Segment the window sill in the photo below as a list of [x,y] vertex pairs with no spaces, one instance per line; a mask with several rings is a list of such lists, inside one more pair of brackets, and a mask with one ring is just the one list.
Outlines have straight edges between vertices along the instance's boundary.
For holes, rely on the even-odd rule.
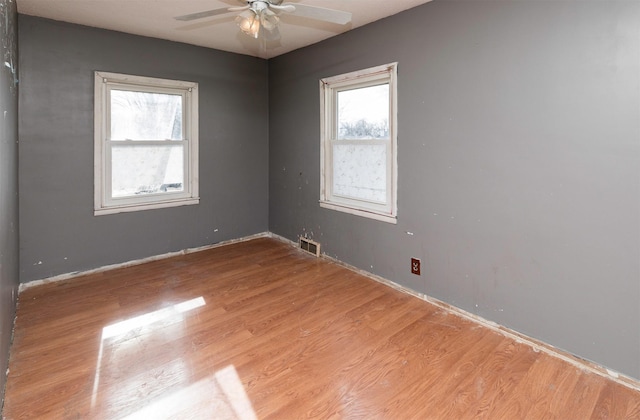
[[199,198],[191,198],[187,199],[182,199],[173,201],[169,201],[139,204],[135,204],[120,206],[110,206],[110,207],[94,209],[94,215],[97,216],[127,212],[165,208],[199,204]]
[[397,216],[393,215],[374,212],[336,204],[331,202],[321,201],[319,203],[322,208],[324,208],[339,211],[355,215],[372,219],[384,222],[393,224],[397,224]]

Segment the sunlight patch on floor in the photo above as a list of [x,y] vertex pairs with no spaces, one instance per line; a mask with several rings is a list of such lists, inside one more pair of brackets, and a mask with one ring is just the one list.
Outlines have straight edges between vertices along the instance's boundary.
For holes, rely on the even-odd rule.
[[[206,303],[203,297],[199,297],[164,308],[109,325],[103,328],[99,348],[94,379],[91,401],[91,409],[95,408],[100,391],[101,372],[105,369],[109,369],[109,366],[102,366],[105,361],[105,348],[109,349],[107,353],[112,357],[116,354],[127,347],[127,343],[132,343],[135,347],[140,343],[132,340],[138,337],[145,336],[169,326],[177,324],[184,320],[185,314],[194,309],[204,306]],[[107,362],[113,362],[109,356]]]
[[127,420],[142,419],[206,418],[211,418],[235,420],[256,420],[257,418],[250,401],[234,366],[230,365],[210,376],[192,384],[170,395],[148,405],[136,412],[123,418]]

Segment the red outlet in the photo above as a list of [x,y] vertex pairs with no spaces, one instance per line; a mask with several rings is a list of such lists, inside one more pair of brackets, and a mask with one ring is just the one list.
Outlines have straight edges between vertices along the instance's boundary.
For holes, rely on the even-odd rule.
[[415,258],[411,258],[411,273],[416,275],[420,275],[421,273],[421,263],[420,259]]

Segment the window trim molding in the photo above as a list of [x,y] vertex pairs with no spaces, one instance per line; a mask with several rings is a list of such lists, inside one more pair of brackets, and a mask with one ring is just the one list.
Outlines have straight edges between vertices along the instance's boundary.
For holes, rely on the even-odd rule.
[[[321,152],[320,161],[321,179],[319,203],[321,207],[395,224],[397,223],[397,178],[398,174],[397,151],[397,62],[387,64],[321,79],[319,83],[320,91],[320,111],[321,115],[320,140]],[[339,141],[335,138],[336,128],[336,92],[379,84],[381,80],[389,83],[389,107],[390,139],[383,142],[390,148],[386,151],[392,155],[388,161],[391,166],[387,174],[387,197],[388,203],[383,207],[358,205],[367,201],[334,196],[331,191],[332,179],[332,165],[329,169],[329,162],[332,158],[332,147],[335,141]]]
[[[198,155],[198,83],[98,71],[94,71],[94,216],[102,215],[198,204],[199,200]],[[117,200],[107,196],[111,192],[109,176],[112,172],[108,169],[111,146],[108,137],[110,115],[109,117],[108,89],[121,88],[128,90],[139,88],[141,92],[180,93],[183,98],[184,115],[187,117],[184,122],[184,138],[181,142],[184,152],[183,156],[185,181],[185,191],[174,193],[150,194],[136,198],[128,197]],[[153,141],[145,144],[153,145]]]

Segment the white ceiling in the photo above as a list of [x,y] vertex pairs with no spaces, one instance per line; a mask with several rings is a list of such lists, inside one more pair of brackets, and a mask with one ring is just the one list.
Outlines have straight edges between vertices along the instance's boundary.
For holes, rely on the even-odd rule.
[[19,13],[100,28],[180,42],[258,57],[269,58],[309,45],[424,3],[431,0],[289,0],[285,2],[297,3],[352,12],[352,22],[345,26],[320,22],[313,20],[282,14],[280,27],[281,39],[275,43],[265,44],[242,34],[234,21],[235,12],[188,22],[177,21],[173,17],[214,9],[242,5],[244,0],[16,0]]

